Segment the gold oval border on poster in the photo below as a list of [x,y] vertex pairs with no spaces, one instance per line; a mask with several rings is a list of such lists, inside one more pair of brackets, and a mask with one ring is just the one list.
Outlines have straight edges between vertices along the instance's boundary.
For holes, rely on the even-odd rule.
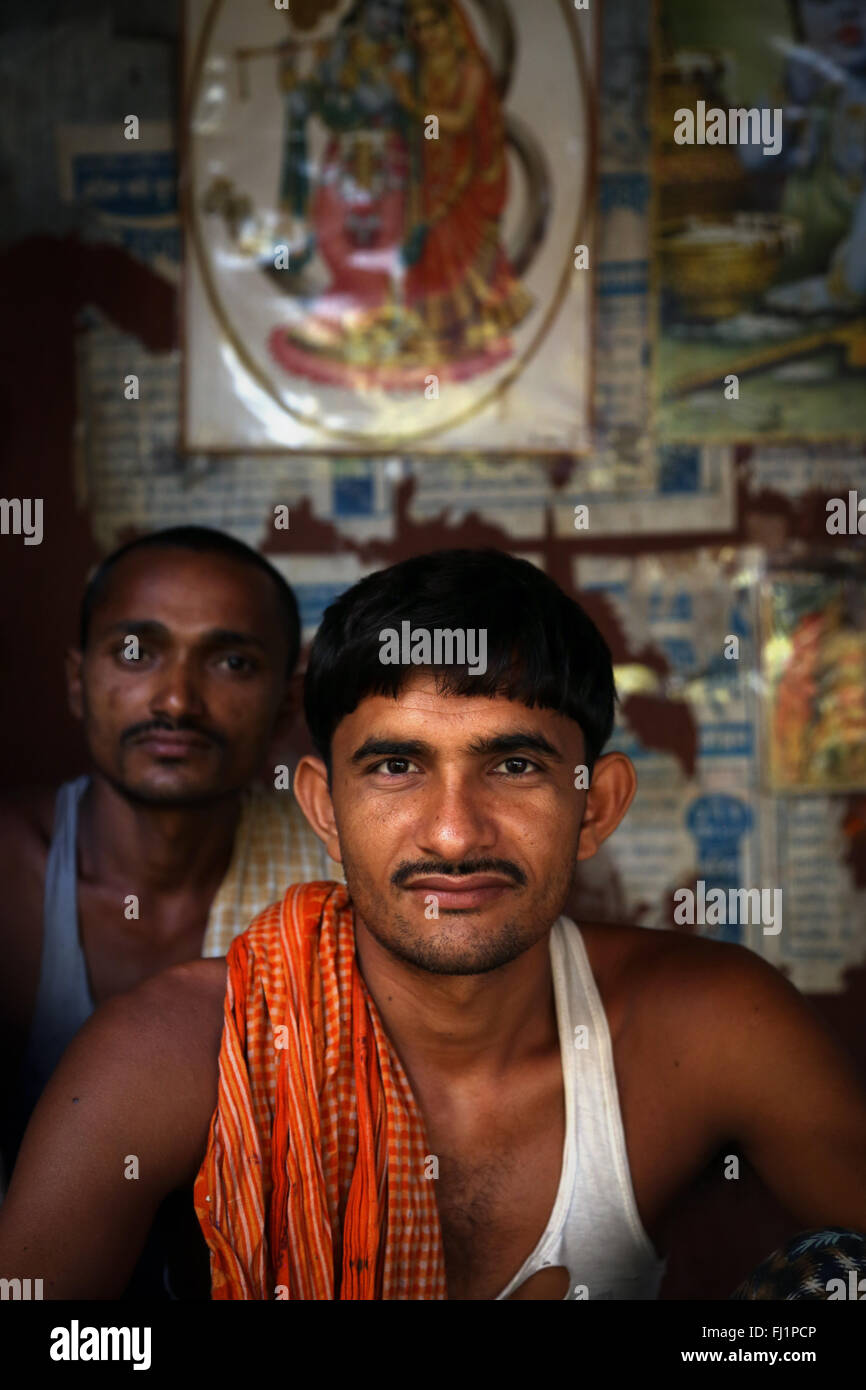
[[[195,252],[211,310],[222,332],[247,370],[278,406],[299,423],[332,439],[368,448],[374,443],[377,452],[388,451],[458,428],[488,406],[509,388],[532,359],[549,331],[566,295],[572,271],[571,263],[567,265],[546,315],[529,347],[514,367],[485,395],[450,421],[410,434],[373,439],[367,436],[334,429],[304,415],[287,404],[238,338],[223,309],[215,288],[200,236],[193,192],[195,188],[193,146],[189,128],[185,133],[189,151],[190,179],[189,226]],[[587,209],[588,191],[594,165],[594,115],[589,99],[589,87],[583,47],[572,21],[574,14],[567,0],[558,1],[571,41],[580,83],[583,114],[590,145],[573,238],[579,245]],[[189,82],[188,119],[192,118],[205,55],[223,0],[212,0],[196,48]],[[285,445],[285,449],[310,447]]]

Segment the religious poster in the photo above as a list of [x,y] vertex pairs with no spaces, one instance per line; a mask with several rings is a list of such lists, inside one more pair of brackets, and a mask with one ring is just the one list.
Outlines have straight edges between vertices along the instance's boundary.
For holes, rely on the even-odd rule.
[[774,791],[831,792],[866,790],[866,587],[862,560],[854,552],[831,563],[825,558],[808,566],[800,562],[789,569],[770,567],[763,590],[763,673],[766,683],[766,738],[769,784]]
[[576,453],[587,448],[592,349],[591,89],[596,37],[594,12],[561,0],[353,0],[187,0],[185,15],[184,213],[186,233],[184,443],[189,450],[281,450],[448,453],[460,448],[487,452]]
[[854,439],[866,435],[866,0],[733,0],[724,6],[695,4],[693,0],[658,0],[652,101],[655,189],[653,238],[654,420],[661,443]]

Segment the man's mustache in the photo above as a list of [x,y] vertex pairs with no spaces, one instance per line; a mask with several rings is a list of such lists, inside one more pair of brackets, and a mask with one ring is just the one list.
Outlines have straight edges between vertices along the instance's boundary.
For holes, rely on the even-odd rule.
[[444,876],[463,877],[481,873],[498,873],[510,877],[520,886],[525,886],[527,881],[524,872],[511,861],[495,858],[482,858],[451,863],[446,861],[426,860],[401,864],[392,876],[391,881],[394,886],[402,887],[413,878],[431,876]]
[[160,719],[149,720],[131,726],[121,734],[120,742],[125,743],[143,735],[159,732],[190,733],[213,742],[223,748],[227,742],[225,736],[213,729],[205,727],[190,719],[181,718],[175,721]]

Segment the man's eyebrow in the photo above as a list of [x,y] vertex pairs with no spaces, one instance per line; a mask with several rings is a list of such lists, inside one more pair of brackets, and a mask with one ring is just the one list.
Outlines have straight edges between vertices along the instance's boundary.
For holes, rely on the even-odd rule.
[[[564,762],[563,755],[539,732],[527,730],[518,730],[506,733],[477,738],[468,745],[467,751],[474,755],[485,756],[496,754],[504,756],[523,751],[533,751],[558,762]],[[356,750],[349,761],[356,765],[371,757],[416,758],[428,757],[436,752],[431,745],[421,740],[406,740],[370,737]]]
[[371,757],[418,758],[428,755],[433,751],[430,745],[421,740],[406,740],[370,737],[352,754],[350,762],[356,765]]
[[218,646],[229,645],[241,645],[254,646],[264,651],[268,650],[267,644],[263,640],[251,633],[228,629],[213,629],[203,635],[202,642],[208,645]]
[[471,753],[481,755],[499,754],[506,755],[524,751],[534,751],[558,762],[564,761],[563,755],[540,733],[530,730],[516,730],[508,733],[497,734],[475,739],[468,747]]
[[[103,636],[107,637],[116,633],[124,635],[147,635],[160,638],[170,637],[170,629],[164,624],[155,620],[137,619],[122,619],[106,627]],[[253,634],[231,629],[217,628],[205,632],[200,639],[201,644],[213,647],[232,645],[253,646],[267,652],[267,644]]]
[[123,634],[148,634],[152,636],[164,637],[169,635],[169,629],[163,624],[155,620],[126,618],[119,620],[107,626],[104,630],[102,636],[106,637],[116,633]]

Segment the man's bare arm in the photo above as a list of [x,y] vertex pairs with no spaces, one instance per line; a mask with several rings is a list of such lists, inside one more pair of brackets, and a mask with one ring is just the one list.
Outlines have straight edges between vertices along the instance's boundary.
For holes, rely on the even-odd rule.
[[840,1225],[866,1234],[866,1093],[850,1058],[805,999],[781,974],[751,952],[737,947],[721,968],[712,989],[714,1018],[711,1035],[716,1041],[711,1079],[722,1132],[741,1143],[747,1158],[803,1229]]
[[[43,1278],[45,1298],[118,1298],[126,1287],[160,1202],[171,1192],[192,1181],[204,1155],[209,1123],[216,1105],[219,1055],[225,988],[225,961],[207,959],[172,968],[102,1006],[71,1043],[32,1116],[0,1216],[0,1278]],[[138,1178],[127,1177],[133,1157],[138,1161]]]

